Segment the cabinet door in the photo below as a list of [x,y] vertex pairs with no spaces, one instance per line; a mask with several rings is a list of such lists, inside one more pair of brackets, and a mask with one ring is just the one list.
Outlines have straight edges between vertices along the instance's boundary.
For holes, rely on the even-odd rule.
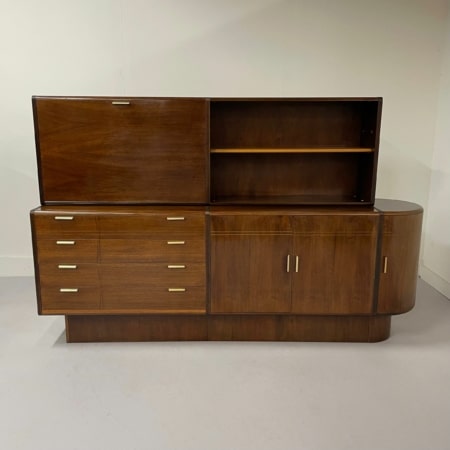
[[289,222],[286,217],[242,216],[213,216],[211,222],[211,313],[261,313],[290,312],[291,284],[291,274],[287,270],[287,259],[292,247],[292,235],[289,229]]
[[414,306],[417,282],[422,216],[422,209],[398,214],[394,213],[384,213],[383,228],[379,292],[377,312],[390,314],[403,313],[408,311]]
[[202,99],[146,99],[140,98],[117,102],[112,98],[34,98],[33,103],[41,187],[41,199],[44,204],[53,202],[110,203],[205,203],[207,199],[206,163],[207,159],[207,110],[206,101]]
[[373,297],[375,273],[378,215],[370,214],[367,215],[317,215],[293,217],[294,239],[294,264],[292,302],[292,312],[306,314],[362,314],[371,313],[373,309]]

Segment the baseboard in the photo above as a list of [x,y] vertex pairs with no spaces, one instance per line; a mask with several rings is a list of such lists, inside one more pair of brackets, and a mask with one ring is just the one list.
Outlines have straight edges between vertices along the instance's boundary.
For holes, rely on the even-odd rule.
[[8,256],[0,256],[0,277],[23,276],[33,276],[34,274],[33,259],[30,257]]
[[450,283],[446,280],[437,274],[433,271],[422,264],[421,264],[419,272],[422,279],[450,300]]

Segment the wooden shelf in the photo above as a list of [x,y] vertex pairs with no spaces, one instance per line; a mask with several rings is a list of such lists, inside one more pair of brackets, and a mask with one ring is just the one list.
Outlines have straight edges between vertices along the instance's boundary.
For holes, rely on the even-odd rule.
[[275,195],[271,196],[260,196],[256,197],[244,196],[218,196],[210,201],[213,204],[233,205],[258,204],[287,204],[285,205],[293,204],[297,205],[301,204],[324,205],[336,204],[343,205],[368,204],[369,200],[366,201],[349,196],[341,195]]
[[362,147],[321,147],[317,148],[213,148],[210,150],[211,154],[284,154],[289,153],[289,154],[312,153],[370,153],[374,152],[374,148]]

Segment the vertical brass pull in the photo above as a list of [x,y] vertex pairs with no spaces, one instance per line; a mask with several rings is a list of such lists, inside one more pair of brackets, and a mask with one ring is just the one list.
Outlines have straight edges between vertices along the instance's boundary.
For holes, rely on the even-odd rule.
[[74,219],[74,216],[54,216],[54,220],[65,221],[70,221]]
[[299,256],[296,256],[295,261],[295,272],[298,273],[299,269]]
[[388,258],[386,255],[383,260],[383,273],[385,274],[387,273],[388,265]]
[[289,273],[290,271],[290,255],[287,255],[286,268],[286,272]]

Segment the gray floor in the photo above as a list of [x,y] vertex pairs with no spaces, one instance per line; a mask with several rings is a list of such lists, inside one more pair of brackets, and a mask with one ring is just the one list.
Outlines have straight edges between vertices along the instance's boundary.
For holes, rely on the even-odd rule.
[[0,284],[0,449],[90,450],[95,449],[182,449],[209,450],[266,449],[429,450],[450,449],[450,302],[423,282],[419,282],[416,308],[408,314],[394,318],[391,339],[378,344],[260,343],[173,343],[66,344],[63,336],[64,322],[62,317],[38,317],[36,313],[33,280],[29,278],[1,278]]

